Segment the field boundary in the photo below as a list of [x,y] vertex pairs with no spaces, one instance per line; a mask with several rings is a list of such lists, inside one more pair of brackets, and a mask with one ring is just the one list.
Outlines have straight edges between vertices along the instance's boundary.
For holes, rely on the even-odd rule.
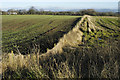
[[[40,55],[41,57],[45,57],[56,54],[56,53],[60,53],[59,54],[63,52],[62,48],[63,50],[63,47],[71,45],[71,46],[75,46],[81,43],[82,41],[83,32],[80,30],[81,25],[82,27],[81,23],[87,18],[91,19],[89,18],[92,16],[86,15],[85,15],[81,18],[80,22],[79,20],[78,22],[73,29],[66,34],[61,38],[60,38],[58,43],[51,49],[47,51],[47,52]],[[90,20],[89,21],[90,23]]]

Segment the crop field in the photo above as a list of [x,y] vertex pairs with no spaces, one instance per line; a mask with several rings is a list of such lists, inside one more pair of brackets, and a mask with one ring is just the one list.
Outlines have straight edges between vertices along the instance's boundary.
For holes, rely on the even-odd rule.
[[35,45],[40,44],[41,51],[44,52],[45,52],[46,48],[52,48],[55,42],[56,43],[57,43],[59,38],[63,36],[63,34],[67,33],[67,32],[73,28],[76,23],[76,21],[80,19],[80,17],[78,16],[63,16],[41,15],[21,15],[23,16],[17,15],[4,15],[2,16],[3,20],[2,21],[3,25],[2,29],[3,33],[2,32],[3,39],[2,37],[3,45],[3,52],[10,52],[12,51],[17,52],[17,50],[18,48],[21,53],[29,53],[33,50],[29,50]]
[[[40,52],[39,51],[35,53],[34,51],[29,54],[24,55],[20,54],[15,54],[14,55],[15,51],[11,51],[11,53],[7,53],[7,52],[3,54],[2,67],[3,80],[9,77],[9,79],[23,78],[30,79],[30,78],[35,79],[47,78],[50,79],[69,78],[71,79],[76,78],[98,78],[103,79],[101,78],[114,79],[114,78],[119,79],[120,77],[120,28],[119,21],[117,17],[103,16],[92,16],[86,15],[82,17],[78,16],[48,16],[42,15],[40,16],[3,16],[3,49],[9,46],[8,51],[13,49],[14,48],[9,45],[17,45],[24,44],[25,45],[29,43],[40,44],[40,47],[45,47],[43,48],[39,48],[38,50],[46,49],[46,51]],[[13,28],[8,28],[11,24]],[[34,44],[30,44],[26,46],[31,46]],[[24,53],[24,49],[21,49],[20,52],[23,51]],[[51,46],[50,42],[51,44],[52,42],[52,47],[48,47]],[[33,48],[35,47],[31,47],[31,49]],[[21,47],[16,46],[19,48]]]
[[[118,23],[118,18],[116,17],[92,17],[91,20],[89,19],[84,22],[83,23],[84,26],[79,29],[84,33],[83,38],[83,40],[81,40],[85,43],[86,42],[88,44],[94,44],[92,45],[96,44],[103,45],[107,45],[105,44],[106,40],[112,39],[119,40],[120,38],[120,27]],[[86,28],[85,26],[86,24]]]

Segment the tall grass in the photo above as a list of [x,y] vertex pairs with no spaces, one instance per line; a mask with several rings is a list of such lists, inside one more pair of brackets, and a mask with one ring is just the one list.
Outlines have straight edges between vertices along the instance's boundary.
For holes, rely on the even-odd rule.
[[15,79],[18,78],[32,78],[36,79],[40,78],[47,78],[51,79],[56,78],[94,78],[119,78],[120,76],[120,52],[120,41],[111,41],[113,42],[109,42],[106,47],[101,47],[97,45],[95,45],[91,48],[88,47],[86,43],[86,45],[83,49],[83,47],[75,47],[75,48],[68,46],[64,47],[63,50],[64,50],[62,54],[59,54],[53,55],[47,58],[43,58],[41,57],[37,54],[33,54],[22,56],[24,55],[14,55],[13,53],[5,54],[3,57],[3,78]]
[[[3,57],[2,65],[3,79],[9,78],[7,79],[41,79],[45,78],[50,79],[67,78],[71,79],[76,78],[107,78],[111,79],[115,78],[119,79],[120,77],[120,41],[119,32],[117,33],[110,33],[101,29],[97,28],[91,21],[90,18],[82,18],[82,22],[71,31],[62,38],[62,42],[61,39],[56,46],[55,44],[55,47],[44,54],[40,53],[40,50],[36,48],[35,49],[33,53],[25,55],[20,55],[22,54],[17,55],[12,52],[8,54],[4,54]],[[76,39],[79,38],[80,42],[74,45],[71,44],[77,41],[76,40]],[[79,36],[77,35],[77,31],[83,32],[83,34]],[[81,42],[81,38],[81,36],[83,40],[82,41],[84,42]],[[117,37],[115,37],[116,34],[119,36]],[[98,39],[100,36],[101,40]],[[68,40],[66,43],[65,40]],[[59,49],[61,50],[63,51],[59,51]],[[83,39],[85,38],[86,40]],[[57,49],[56,51],[54,50]],[[75,34],[76,32],[76,36]]]

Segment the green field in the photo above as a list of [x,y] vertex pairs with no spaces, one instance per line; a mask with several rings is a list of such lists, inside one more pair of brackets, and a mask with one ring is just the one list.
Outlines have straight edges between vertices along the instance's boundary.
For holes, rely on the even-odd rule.
[[118,22],[118,18],[116,17],[101,17],[95,16],[97,17],[92,17],[90,22],[88,23],[87,21],[89,20],[86,20],[81,24],[85,25],[80,28],[80,29],[84,34],[83,43],[87,43],[86,44],[91,46],[97,44],[102,46],[106,46],[107,42],[106,44],[107,40],[113,40],[111,39],[116,40],[118,41],[120,38],[120,27]]
[[[5,53],[3,54],[2,67],[2,71],[3,79],[9,78],[10,79],[24,79],[22,78],[29,79],[38,79],[45,78],[53,80],[53,79],[66,78],[74,79],[74,78],[78,79],[79,78],[83,79],[90,78],[100,79],[104,78],[107,79],[111,79],[111,80],[115,78],[118,79],[120,78],[120,30],[119,21],[117,17],[103,16],[92,16],[86,15],[82,17],[76,16],[39,16],[35,15],[35,16],[31,15],[33,16],[3,16],[3,49],[7,50],[14,50],[10,53]],[[13,45],[16,43],[21,46],[19,48],[24,47],[19,51],[26,52],[23,48],[31,46],[34,42],[34,44],[38,44],[42,45],[43,48],[39,50],[42,50],[47,49],[45,54],[38,51],[35,55],[35,51],[31,52],[30,53],[25,55],[19,54],[14,54],[15,52],[13,46],[12,47],[9,45]],[[14,28],[11,28],[10,25],[13,25]],[[25,25],[24,28],[20,26]],[[32,44],[28,44],[28,43],[32,43]],[[31,47],[31,49],[33,48],[35,47]],[[58,51],[62,49],[62,51]],[[35,38],[36,36],[36,39],[32,39]],[[49,26],[54,26],[52,27]]]
[[2,23],[3,27],[2,28],[3,34],[2,32],[3,39],[2,37],[3,45],[3,52],[8,52],[15,51],[16,53],[16,48],[18,48],[19,49],[21,53],[30,53],[32,50],[34,44],[39,45],[42,52],[45,52],[47,48],[52,48],[54,45],[54,43],[57,43],[60,37],[64,36],[62,35],[64,34],[71,30],[72,28],[80,18],[80,16],[63,16],[41,15],[3,15],[2,18],[3,18]]

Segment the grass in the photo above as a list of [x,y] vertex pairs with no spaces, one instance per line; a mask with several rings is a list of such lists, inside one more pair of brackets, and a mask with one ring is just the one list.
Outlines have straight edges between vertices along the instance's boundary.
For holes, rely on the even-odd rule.
[[[119,72],[120,68],[118,67],[120,66],[119,59],[120,55],[119,53],[120,49],[119,48],[120,42],[113,42],[112,39],[110,43],[108,40],[108,44],[110,45],[103,47],[105,48],[98,46],[100,45],[94,45],[93,48],[88,48],[88,46],[82,47],[76,47],[73,49],[72,50],[70,46],[66,47],[64,47],[64,51],[62,54],[58,55],[53,55],[48,58],[43,58],[36,54],[33,54],[27,55],[22,58],[19,58],[23,56],[24,55],[20,55],[18,56],[13,54],[5,55],[3,58],[3,72],[4,79],[8,78],[8,75],[10,79],[14,79],[19,78],[19,79],[24,78],[30,79],[29,78],[33,79],[50,78],[48,79],[63,78],[111,78],[109,79],[115,78],[119,78],[120,73]],[[7,58],[4,58],[5,57]],[[4,60],[5,59],[7,60]]]
[[[2,68],[3,66],[3,79],[9,78],[10,79],[19,79],[23,78],[30,79],[38,79],[45,78],[50,79],[69,78],[71,79],[76,78],[95,78],[100,79],[105,78],[112,79],[114,78],[119,79],[120,77],[120,51],[120,30],[119,26],[110,24],[112,23],[107,21],[110,20],[113,22],[117,23],[116,17],[106,17],[94,17],[89,16],[82,18],[83,20],[80,24],[78,23],[76,27],[71,31],[64,35],[64,37],[60,39],[68,41],[67,42],[63,44],[72,44],[70,45],[66,45],[62,47],[62,51],[61,53],[57,52],[55,54],[49,53],[41,53],[37,48],[38,53],[34,52],[30,54],[24,55],[19,55],[12,53],[14,52],[3,54]],[[78,44],[72,45],[76,41],[76,39],[80,39],[82,38],[81,42],[76,43]],[[42,56],[42,54],[46,55],[50,55],[48,56]],[[60,43],[61,41],[57,42]],[[58,44],[54,45],[57,46],[57,45]],[[79,37],[77,36],[80,35]],[[55,49],[50,49],[53,50]]]
[[3,29],[2,27],[3,33],[2,32],[3,39],[2,37],[3,45],[3,52],[9,52],[14,51],[15,53],[18,52],[17,49],[18,48],[22,54],[29,53],[33,52],[32,51],[33,45],[35,45],[35,44],[40,46],[41,52],[46,52],[46,48],[52,48],[55,42],[56,44],[61,36],[66,33],[72,29],[76,23],[80,18],[79,16],[61,16],[43,15],[4,15],[2,16],[3,20]]

